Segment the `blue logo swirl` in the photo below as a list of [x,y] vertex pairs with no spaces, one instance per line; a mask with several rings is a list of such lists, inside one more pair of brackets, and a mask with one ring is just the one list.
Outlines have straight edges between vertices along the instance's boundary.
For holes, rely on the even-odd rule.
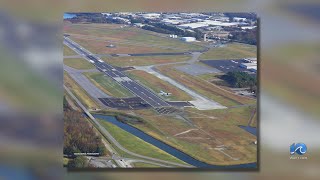
[[290,154],[292,155],[296,153],[300,155],[302,155],[306,153],[307,151],[307,146],[303,143],[293,143],[290,147]]

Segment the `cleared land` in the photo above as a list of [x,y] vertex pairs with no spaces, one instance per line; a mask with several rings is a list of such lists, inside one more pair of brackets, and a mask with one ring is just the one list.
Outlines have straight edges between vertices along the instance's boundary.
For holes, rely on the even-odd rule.
[[109,77],[105,76],[106,75],[100,72],[85,72],[87,73],[83,73],[91,82],[107,94],[114,97],[132,97],[133,95],[128,90],[124,88]]
[[246,97],[239,96],[231,92],[225,90],[213,84],[198,77],[191,76],[176,70],[173,67],[169,66],[160,66],[162,67],[157,67],[158,70],[165,75],[170,77],[175,80],[181,83],[199,93],[223,105],[228,107],[237,105],[242,104],[254,104],[257,102],[253,99],[250,99]]
[[63,54],[64,56],[77,55],[77,53],[75,52],[67,46],[65,45],[63,45]]
[[[136,53],[159,52],[178,52],[194,50],[200,50],[204,48],[196,44],[183,42],[177,39],[175,39],[164,37],[165,35],[156,33],[133,27],[128,27],[120,28],[121,25],[95,24],[64,24],[64,31],[70,35],[70,38],[74,40],[89,50],[94,53],[102,54],[107,53]],[[106,46],[112,44],[116,46],[114,48],[106,47]]]
[[143,71],[137,70],[132,70],[134,71],[129,71],[127,74],[134,79],[139,81],[141,83],[147,87],[151,89],[156,93],[160,93],[160,91],[169,92],[167,93],[172,93],[170,96],[166,97],[167,96],[162,96],[164,99],[174,101],[188,101],[193,99],[188,95],[188,94],[165,81],[162,80],[155,76]]
[[81,70],[88,69],[93,69],[95,68],[91,63],[84,59],[80,58],[68,58],[63,60],[64,64],[65,64],[70,67],[77,69],[83,69]]
[[130,151],[134,152],[135,153],[155,158],[169,161],[174,162],[185,164],[184,162],[163,151],[160,149],[142,140],[114,125],[104,120],[99,120],[99,121],[104,128],[106,128],[107,131],[111,133],[114,138],[124,147]]
[[96,101],[95,101],[92,99],[90,97],[74,80],[65,72],[64,73],[64,85],[66,85],[72,92],[84,105],[85,106],[89,109],[96,109],[100,108]]
[[115,57],[111,57],[103,58],[104,61],[109,63],[112,65],[120,67],[133,66],[144,66],[158,64],[170,63],[177,62],[182,62],[186,61],[190,59],[190,56],[184,55],[180,55],[178,56],[139,56]]
[[213,48],[201,55],[199,59],[204,60],[213,60],[232,59],[237,59],[253,57],[257,57],[257,50],[256,46],[238,43],[230,43],[232,44],[228,44],[224,47],[217,48]]
[[[158,114],[152,110],[140,110],[130,111],[131,114],[143,119],[143,123],[128,123],[140,129],[146,133],[202,161],[212,164],[222,165],[248,163],[256,161],[256,155],[257,147],[252,143],[256,140],[255,136],[238,127],[240,125],[247,125],[253,107],[240,107],[226,110],[216,110],[202,111],[192,108],[186,108],[183,114],[183,118],[175,116],[164,116]],[[130,113],[127,111],[117,111],[124,113]],[[223,148],[221,149],[214,149],[216,148]],[[225,155],[224,153],[228,154],[229,156]]]

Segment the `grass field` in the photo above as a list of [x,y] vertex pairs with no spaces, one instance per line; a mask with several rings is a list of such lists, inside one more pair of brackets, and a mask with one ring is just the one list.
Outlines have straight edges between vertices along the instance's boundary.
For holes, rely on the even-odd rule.
[[[212,110],[202,111],[192,108],[186,108],[183,114],[184,119],[178,118],[174,116],[167,116],[159,115],[152,110],[139,110],[131,111],[130,114],[134,113],[138,117],[143,118],[144,123],[134,123],[132,125],[140,129],[146,133],[190,155],[199,160],[212,164],[218,164],[222,165],[246,163],[256,161],[256,157],[257,151],[256,147],[253,143],[257,138],[239,127],[239,125],[247,125],[251,112],[254,107],[240,107],[223,110]],[[221,146],[223,144],[223,151],[234,158],[238,158],[238,160],[233,160],[214,148]],[[191,129],[195,130],[180,135],[176,135]],[[195,126],[191,126],[187,121],[191,122]],[[129,113],[126,111],[119,111],[125,113]]]
[[90,109],[96,109],[100,108],[98,104],[92,99],[91,98],[74,80],[65,72],[64,73],[64,85],[66,85],[71,91],[84,105],[85,106]]
[[65,65],[66,65],[73,68],[78,69],[91,69],[95,68],[91,63],[84,59],[80,58],[65,58],[63,61]]
[[204,80],[209,81],[213,80],[217,78],[217,76],[216,78],[217,74],[209,73],[205,73],[207,74],[203,74],[196,76]]
[[190,59],[190,56],[184,55],[180,55],[178,56],[143,56],[139,57],[135,56],[125,57],[111,57],[103,58],[103,60],[111,64],[112,65],[120,67],[131,66],[145,66],[149,65],[160,64],[176,62],[182,62],[186,61]]
[[253,57],[257,57],[257,50],[256,46],[238,43],[230,43],[232,44],[228,44],[224,47],[216,48],[214,48],[205,53],[201,55],[199,59],[204,60],[212,60],[231,59],[237,59]]
[[[137,28],[131,27],[120,28],[120,25],[96,24],[64,24],[64,32],[70,34],[70,38],[76,41],[89,50],[95,53],[135,53],[158,52],[178,52],[194,50],[200,50],[204,48],[196,43],[189,43],[183,42],[177,39],[167,38],[166,35],[156,33]],[[113,44],[117,46],[115,48],[111,48],[105,47],[109,44]]]
[[[196,125],[209,134],[216,140],[225,146],[224,152],[235,158],[240,159],[234,161],[230,159],[226,161],[233,161],[235,164],[238,160],[238,163],[252,162],[256,161],[257,147],[253,143],[257,138],[244,130],[238,127],[240,125],[247,125],[254,107],[240,107],[238,108],[233,108],[225,110],[201,111],[191,108],[187,108],[186,111],[187,115]],[[211,116],[215,117],[215,120],[210,120],[203,115]],[[217,156],[220,161],[223,161],[225,157],[224,158]],[[198,114],[204,117],[202,118],[196,118]]]
[[213,84],[198,77],[191,76],[176,70],[173,67],[169,66],[162,66],[156,68],[162,73],[181,83],[199,93],[223,105],[228,107],[237,105],[242,104],[255,104],[256,100],[241,96],[236,95],[233,93],[225,90]]
[[153,75],[143,71],[137,70],[133,70],[135,71],[129,71],[127,74],[134,79],[137,80],[144,85],[153,90],[156,94],[159,93],[160,93],[160,91],[168,92],[172,93],[171,96],[165,97],[167,96],[163,96],[163,97],[165,100],[176,101],[188,101],[193,99],[188,95],[188,94],[165,81],[164,81]]
[[109,77],[105,76],[103,73],[99,72],[87,72],[82,74],[86,75],[85,76],[99,88],[107,94],[114,97],[131,97],[134,95],[126,89],[121,86]]
[[64,56],[77,55],[77,53],[75,52],[67,46],[65,45],[63,45],[63,54]]
[[99,120],[99,121],[104,128],[124,147],[130,151],[134,152],[135,153],[159,159],[166,160],[171,162],[175,162],[183,164],[185,164],[184,162],[178,159],[158,148],[150,144],[131,134],[112,124],[104,120]]

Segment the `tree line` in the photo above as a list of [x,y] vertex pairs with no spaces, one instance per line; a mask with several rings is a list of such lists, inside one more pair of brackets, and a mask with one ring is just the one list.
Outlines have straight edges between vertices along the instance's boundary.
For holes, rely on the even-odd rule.
[[256,92],[257,86],[257,78],[254,76],[252,76],[245,72],[235,71],[233,72],[229,72],[221,77],[221,78],[229,83],[232,87],[237,88],[247,88],[249,87],[252,91]]
[[253,29],[249,30],[249,29],[245,31],[235,31],[231,32],[231,35],[233,36],[229,36],[229,39],[234,41],[244,43],[253,45],[257,45],[257,28]]
[[[72,157],[76,157],[73,153],[99,153],[100,156],[108,154],[100,136],[96,133],[93,126],[84,118],[82,113],[72,109],[64,97],[63,105],[64,111],[64,143],[63,152],[65,156]],[[76,158],[79,160],[83,160],[83,158]],[[70,162],[75,163],[74,160]]]
[[167,25],[162,23],[149,23],[149,24],[142,27],[142,29],[143,29],[160,33],[169,34],[174,34],[179,36],[194,37],[199,40],[202,38],[202,32],[196,29],[192,31],[194,31],[194,32],[181,29],[174,26]]

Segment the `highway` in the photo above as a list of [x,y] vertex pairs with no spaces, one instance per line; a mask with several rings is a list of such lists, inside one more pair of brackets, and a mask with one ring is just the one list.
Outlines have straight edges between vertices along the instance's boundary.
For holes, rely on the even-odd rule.
[[93,64],[98,70],[104,73],[110,77],[115,81],[130,91],[134,94],[142,99],[154,108],[165,107],[171,107],[171,105],[166,102],[154,93],[147,88],[140,84],[112,66],[107,63],[106,63],[98,57],[93,54],[73,41],[69,38],[65,36],[64,37],[64,44],[66,45],[73,50]]

